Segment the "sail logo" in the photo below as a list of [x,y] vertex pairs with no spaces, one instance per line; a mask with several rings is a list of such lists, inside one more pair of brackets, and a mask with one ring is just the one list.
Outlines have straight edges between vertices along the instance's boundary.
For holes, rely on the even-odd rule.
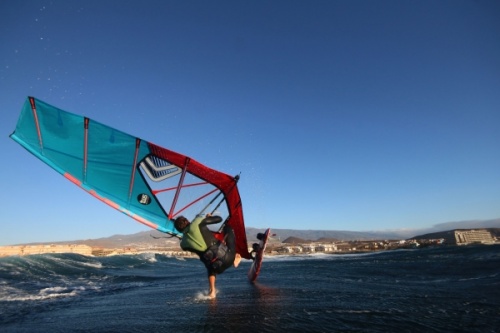
[[142,193],[143,194],[139,194],[137,198],[138,202],[143,205],[149,205],[151,203],[151,199],[149,195]]
[[152,180],[156,182],[160,182],[164,180],[175,176],[181,173],[182,169],[175,165],[173,165],[162,159],[154,155],[150,155],[143,159],[140,163],[141,170]]

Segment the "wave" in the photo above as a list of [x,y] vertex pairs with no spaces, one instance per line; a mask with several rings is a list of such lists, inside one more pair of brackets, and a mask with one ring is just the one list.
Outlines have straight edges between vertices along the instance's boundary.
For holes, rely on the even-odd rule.
[[44,254],[40,255],[35,255],[19,257],[19,256],[0,258],[0,278],[6,274],[16,275],[21,277],[26,276],[32,277],[38,275],[42,276],[51,275],[67,275],[78,274],[89,269],[98,269],[102,268],[102,263],[90,257],[74,254]]
[[[376,252],[354,253],[337,254],[339,253],[310,253],[296,254],[288,255],[290,254],[278,255],[266,255],[264,258],[265,261],[291,261],[314,260],[343,260],[347,259],[351,260],[354,258],[359,258],[377,256],[387,254],[387,251],[380,251]],[[417,251],[415,250],[394,250],[393,253],[400,251]]]
[[30,293],[14,288],[7,288],[2,292],[0,294],[0,301],[37,301],[50,299],[61,298],[74,297],[79,295],[88,289],[80,285],[79,287],[53,287],[43,288],[36,293]]
[[26,256],[17,256],[0,258],[0,301],[34,301],[67,298],[71,298],[90,293],[114,293],[121,290],[142,287],[160,280],[179,271],[178,266],[191,266],[191,260],[180,261],[167,256],[149,253],[104,257],[93,257],[76,254],[46,254]]

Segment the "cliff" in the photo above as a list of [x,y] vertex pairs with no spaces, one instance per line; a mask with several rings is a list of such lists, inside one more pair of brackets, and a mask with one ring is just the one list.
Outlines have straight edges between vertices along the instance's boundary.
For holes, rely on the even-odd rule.
[[92,247],[85,245],[80,244],[66,245],[59,245],[52,244],[48,245],[30,245],[8,246],[0,246],[0,257],[12,256],[18,255],[19,256],[39,254],[50,253],[75,253],[83,255],[92,255]]

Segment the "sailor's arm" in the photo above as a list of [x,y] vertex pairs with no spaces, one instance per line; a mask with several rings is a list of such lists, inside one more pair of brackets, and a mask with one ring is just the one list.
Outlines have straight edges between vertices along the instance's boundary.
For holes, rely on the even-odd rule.
[[222,220],[222,218],[221,217],[216,215],[217,216],[211,216],[210,214],[206,214],[208,215],[203,219],[202,223],[207,224],[216,224],[221,222]]

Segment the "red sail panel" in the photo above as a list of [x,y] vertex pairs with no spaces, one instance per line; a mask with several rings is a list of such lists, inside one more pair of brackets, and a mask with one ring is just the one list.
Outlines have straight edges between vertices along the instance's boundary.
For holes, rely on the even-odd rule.
[[189,173],[215,186],[224,194],[228,208],[230,216],[227,223],[232,227],[235,233],[236,243],[236,252],[246,259],[251,259],[247,243],[243,214],[241,198],[236,184],[237,178],[210,168],[186,156],[162,147],[149,143],[149,148],[153,154],[185,170]]

